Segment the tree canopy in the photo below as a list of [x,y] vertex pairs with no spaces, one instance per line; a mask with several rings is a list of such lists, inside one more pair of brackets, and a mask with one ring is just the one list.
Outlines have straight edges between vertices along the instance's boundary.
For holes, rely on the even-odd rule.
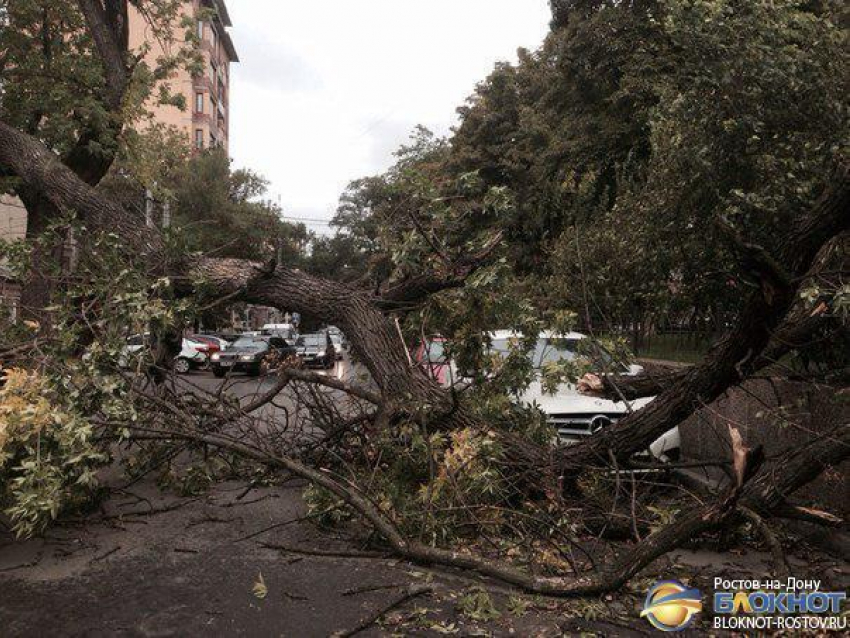
[[252,171],[245,169],[232,170],[230,160],[222,149],[215,149],[198,155],[178,168],[167,183],[169,195],[174,201],[174,221],[182,236],[187,250],[222,257],[236,257],[261,261],[275,254],[287,264],[297,265],[303,259],[309,235],[305,225],[285,223],[281,218],[282,212],[279,206],[267,198],[267,181]]
[[[645,470],[639,457],[658,437],[794,351],[804,351],[818,330],[838,334],[850,306],[845,276],[850,180],[847,158],[847,46],[839,4],[689,0],[616,2],[554,1],[553,29],[540,51],[521,53],[518,65],[499,65],[460,111],[461,125],[447,141],[418,128],[387,173],[358,180],[344,194],[334,223],[341,234],[317,244],[308,259],[285,253],[305,240],[307,231],[282,224],[276,206],[263,202],[265,181],[249,171],[233,171],[223,153],[202,154],[185,165],[170,160],[147,165],[175,200],[176,235],[148,222],[101,183],[106,168],[87,129],[71,130],[67,153],[38,116],[33,130],[13,112],[0,112],[0,170],[44,222],[73,227],[81,249],[75,270],[56,284],[48,322],[23,324],[19,343],[0,344],[0,356],[17,364],[0,396],[0,500],[20,534],[36,533],[68,507],[90,501],[98,471],[124,443],[142,459],[195,453],[206,469],[216,460],[256,485],[258,465],[309,481],[308,502],[318,516],[357,513],[389,550],[407,559],[474,570],[535,593],[563,596],[594,595],[618,588],[662,555],[699,535],[775,515],[835,522],[833,516],[796,507],[786,497],[850,455],[850,425],[838,419],[804,444],[767,458],[759,444],[748,447],[737,428],[728,429],[727,485],[705,496],[682,491],[675,511],[658,511],[659,483],[624,486],[623,470]],[[567,445],[556,445],[553,421],[516,395],[535,380],[547,391],[567,380],[595,394],[620,392],[622,362],[615,356],[596,377],[568,358],[532,369],[527,357],[542,327],[563,333],[575,325],[616,331],[631,323],[710,317],[724,332],[698,365],[664,373],[662,386],[652,374],[627,375],[624,386],[630,398],[653,399]],[[269,385],[243,401],[228,393],[230,378],[211,391],[170,379],[186,325],[207,311],[240,302],[300,312],[344,331],[363,373],[344,379],[307,370],[295,359],[270,361]],[[76,0],[103,87],[95,92],[116,140],[132,117],[123,107],[136,70],[123,36],[129,0]],[[444,347],[464,380],[446,387],[409,350],[410,343],[437,332],[449,338]],[[592,557],[587,551],[613,524],[635,543]],[[27,247],[3,253],[24,258],[42,242],[55,248],[54,225],[38,223]],[[484,348],[494,328],[514,328],[507,357],[491,356]],[[806,387],[827,387],[829,409],[835,408],[840,371]],[[129,354],[127,335],[146,330],[150,343]],[[293,391],[294,409],[274,403],[284,390]],[[780,408],[771,417],[778,427],[793,418]],[[587,535],[596,517],[604,531]]]
[[[360,236],[371,223],[370,237],[382,236],[381,250],[388,254],[405,252],[409,216],[392,203],[391,192],[415,172],[426,176],[433,193],[451,198],[458,184],[475,182],[480,194],[502,187],[512,200],[510,211],[498,219],[482,216],[432,231],[442,238],[473,235],[483,225],[502,229],[514,281],[522,281],[538,307],[580,310],[581,321],[608,330],[624,329],[636,322],[677,322],[719,331],[740,308],[742,293],[753,279],[730,237],[737,237],[770,251],[791,218],[820,192],[847,151],[848,50],[842,3],[753,3],[728,0],[660,1],[656,2],[553,2],[554,27],[539,51],[521,51],[518,64],[500,64],[459,110],[460,124],[452,138],[439,143],[439,152],[409,157],[384,175],[355,182],[343,200],[338,222],[344,235]],[[359,249],[375,254],[376,244],[361,242]],[[358,215],[341,214],[355,206]]]

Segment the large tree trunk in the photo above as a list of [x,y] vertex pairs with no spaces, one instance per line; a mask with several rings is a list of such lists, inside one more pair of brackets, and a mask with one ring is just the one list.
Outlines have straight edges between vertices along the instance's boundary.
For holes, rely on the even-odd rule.
[[[88,186],[96,186],[108,172],[117,153],[118,139],[123,129],[122,108],[130,78],[128,50],[129,42],[128,0],[78,0],[77,4],[83,14],[103,64],[105,78],[104,105],[109,113],[105,120],[98,118],[81,124],[79,138],[60,161]],[[66,259],[68,237],[51,247],[34,247],[28,281],[22,291],[22,304],[24,315],[37,320],[46,320],[43,309],[48,305],[54,282],[45,273],[53,267],[66,272],[71,266]],[[69,209],[57,203],[43,192],[25,186],[18,193],[26,208],[28,216],[27,237],[31,244],[43,235],[46,229]]]
[[41,321],[44,317],[44,309],[49,305],[52,286],[48,271],[61,262],[62,245],[44,246],[38,242],[45,239],[45,234],[49,226],[49,221],[57,218],[56,210],[49,202],[38,194],[21,188],[18,194],[27,211],[27,228],[26,237],[31,247],[30,267],[21,292],[21,309],[23,318]]
[[287,268],[263,269],[239,260],[208,260],[200,266],[204,276],[220,290],[238,292],[244,301],[311,315],[326,323],[338,326],[349,339],[354,357],[367,368],[390,410],[408,414],[423,413],[433,420],[447,417],[456,428],[472,421],[450,392],[429,378],[422,368],[411,360],[400,330],[394,318],[379,310],[379,305],[386,303],[386,299],[376,297],[371,293],[340,283],[314,277],[300,270]]
[[561,576],[539,576],[509,564],[427,545],[404,536],[389,516],[382,511],[357,486],[337,480],[332,474],[309,467],[294,459],[212,433],[201,432],[141,430],[140,436],[195,441],[218,447],[290,472],[330,491],[358,513],[398,556],[421,563],[442,565],[476,572],[521,588],[529,592],[561,597],[590,596],[618,589],[655,560],[701,534],[741,520],[737,516],[739,504],[768,516],[784,504],[784,498],[808,483],[829,465],[838,465],[850,456],[850,426],[846,425],[831,434],[830,438],[797,450],[778,473],[775,469],[758,471],[763,456],[735,445],[735,481],[720,499],[680,513],[672,523],[632,546],[594,572]]

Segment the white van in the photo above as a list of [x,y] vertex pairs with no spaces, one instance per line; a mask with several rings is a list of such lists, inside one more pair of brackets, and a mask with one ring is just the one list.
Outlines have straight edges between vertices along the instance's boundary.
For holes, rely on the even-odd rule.
[[286,339],[293,339],[296,333],[294,326],[290,323],[284,323],[280,324],[265,324],[260,331],[263,336],[277,336]]

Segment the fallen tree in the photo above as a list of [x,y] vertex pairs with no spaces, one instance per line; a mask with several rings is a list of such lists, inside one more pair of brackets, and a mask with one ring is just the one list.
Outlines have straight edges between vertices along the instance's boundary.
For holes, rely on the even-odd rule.
[[764,457],[760,448],[747,449],[738,431],[729,426],[732,441],[730,482],[724,492],[709,502],[680,513],[674,522],[623,551],[619,557],[594,571],[554,577],[541,576],[501,561],[476,556],[470,553],[446,550],[422,543],[403,534],[393,520],[363,488],[330,471],[313,468],[288,455],[270,451],[261,443],[251,443],[220,433],[208,433],[182,428],[133,428],[134,436],[141,440],[183,440],[213,446],[289,472],[329,491],[357,513],[397,556],[422,564],[447,566],[475,572],[521,588],[527,592],[562,597],[597,595],[620,588],[632,577],[656,559],[701,534],[750,521],[756,516],[767,518],[786,514],[790,505],[787,500],[793,493],[813,480],[827,467],[838,466],[850,456],[850,424],[842,424],[818,440],[796,450],[770,467],[763,467]]
[[[350,340],[354,356],[368,369],[376,389],[341,383],[301,370],[283,370],[272,389],[250,405],[253,411],[294,382],[324,387],[366,402],[371,407],[356,419],[338,424],[343,433],[359,428],[368,421],[372,433],[392,432],[399,423],[422,430],[428,443],[432,434],[490,433],[505,450],[505,480],[530,484],[564,508],[564,488],[601,468],[625,468],[632,456],[702,406],[748,378],[798,343],[783,333],[782,322],[791,313],[803,279],[811,269],[820,250],[850,224],[847,169],[840,170],[814,206],[798,214],[797,222],[783,237],[781,253],[772,256],[731,232],[730,238],[757,284],[731,331],[698,366],[668,375],[655,401],[579,444],[568,448],[552,448],[497,429],[478,415],[462,393],[441,386],[411,360],[398,318],[442,291],[460,288],[498,250],[501,234],[495,231],[480,239],[472,250],[449,255],[440,249],[418,272],[371,289],[324,279],[271,261],[265,264],[170,253],[159,232],[95,188],[69,163],[26,132],[0,120],[0,171],[19,180],[21,190],[48,203],[45,218],[73,212],[87,234],[80,239],[82,251],[97,234],[112,233],[125,243],[128,263],[170,283],[168,294],[183,296],[202,292],[217,303],[247,302],[296,311],[341,328]],[[694,536],[736,520],[739,504],[762,517],[791,511],[785,497],[848,456],[847,426],[789,457],[781,474],[769,467],[757,474],[758,461],[738,444],[736,480],[730,490],[715,502],[694,508],[632,548],[624,557],[592,575],[577,573],[570,577],[542,577],[487,559],[443,549],[407,538],[388,514],[375,505],[365,490],[275,449],[264,447],[260,428],[253,428],[252,437],[261,441],[248,444],[221,431],[228,422],[246,418],[243,410],[196,412],[186,406],[174,406],[157,390],[133,391],[152,413],[153,427],[102,420],[103,427],[129,427],[137,440],[186,441],[215,447],[297,475],[333,493],[366,520],[398,555],[413,560],[471,569],[532,591],[554,595],[588,595],[617,588],[651,561]],[[98,19],[122,3],[79,1],[104,60],[107,84],[113,89],[124,81],[114,68],[113,45]],[[169,413],[171,427],[156,427],[162,411]],[[637,385],[627,396],[650,391]],[[285,448],[286,438],[276,437],[275,446]],[[126,54],[126,44],[118,40],[119,53]],[[158,361],[169,362],[168,351]]]

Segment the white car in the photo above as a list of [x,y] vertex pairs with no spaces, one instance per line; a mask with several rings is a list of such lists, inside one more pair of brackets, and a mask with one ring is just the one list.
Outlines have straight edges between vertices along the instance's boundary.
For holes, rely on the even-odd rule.
[[287,339],[293,339],[295,336],[296,330],[293,324],[287,323],[283,323],[279,324],[264,324],[260,332],[261,336],[275,336]]
[[183,338],[181,351],[175,359],[173,366],[175,371],[179,374],[186,374],[194,368],[198,368],[207,365],[209,361],[209,346],[205,343],[186,338]]
[[[187,374],[190,370],[208,364],[208,345],[199,341],[183,338],[181,351],[174,359],[174,370],[179,374]],[[148,335],[133,335],[127,339],[127,343],[122,352],[119,359],[119,365],[124,368],[129,367],[131,358],[149,345]]]
[[[549,423],[555,428],[562,444],[572,444],[615,422],[630,412],[641,408],[652,401],[654,397],[643,398],[628,402],[605,399],[579,393],[573,383],[560,384],[553,393],[544,392],[540,373],[523,393],[516,397],[520,403],[538,408],[547,415]],[[615,372],[622,375],[635,375],[644,371],[640,365],[622,366],[615,363],[609,353],[580,333],[557,334],[543,331],[538,337],[536,346],[530,354],[535,370],[539,371],[548,362],[569,361],[581,356],[589,356],[597,365],[599,372]],[[453,362],[446,361],[442,339],[438,337],[430,339],[416,351],[416,359],[431,376],[446,386],[462,381]],[[650,445],[649,452],[656,458],[665,462],[676,458],[681,444],[678,428],[673,428]],[[507,355],[512,344],[523,337],[512,331],[498,331],[489,335],[491,341],[490,352]]]

